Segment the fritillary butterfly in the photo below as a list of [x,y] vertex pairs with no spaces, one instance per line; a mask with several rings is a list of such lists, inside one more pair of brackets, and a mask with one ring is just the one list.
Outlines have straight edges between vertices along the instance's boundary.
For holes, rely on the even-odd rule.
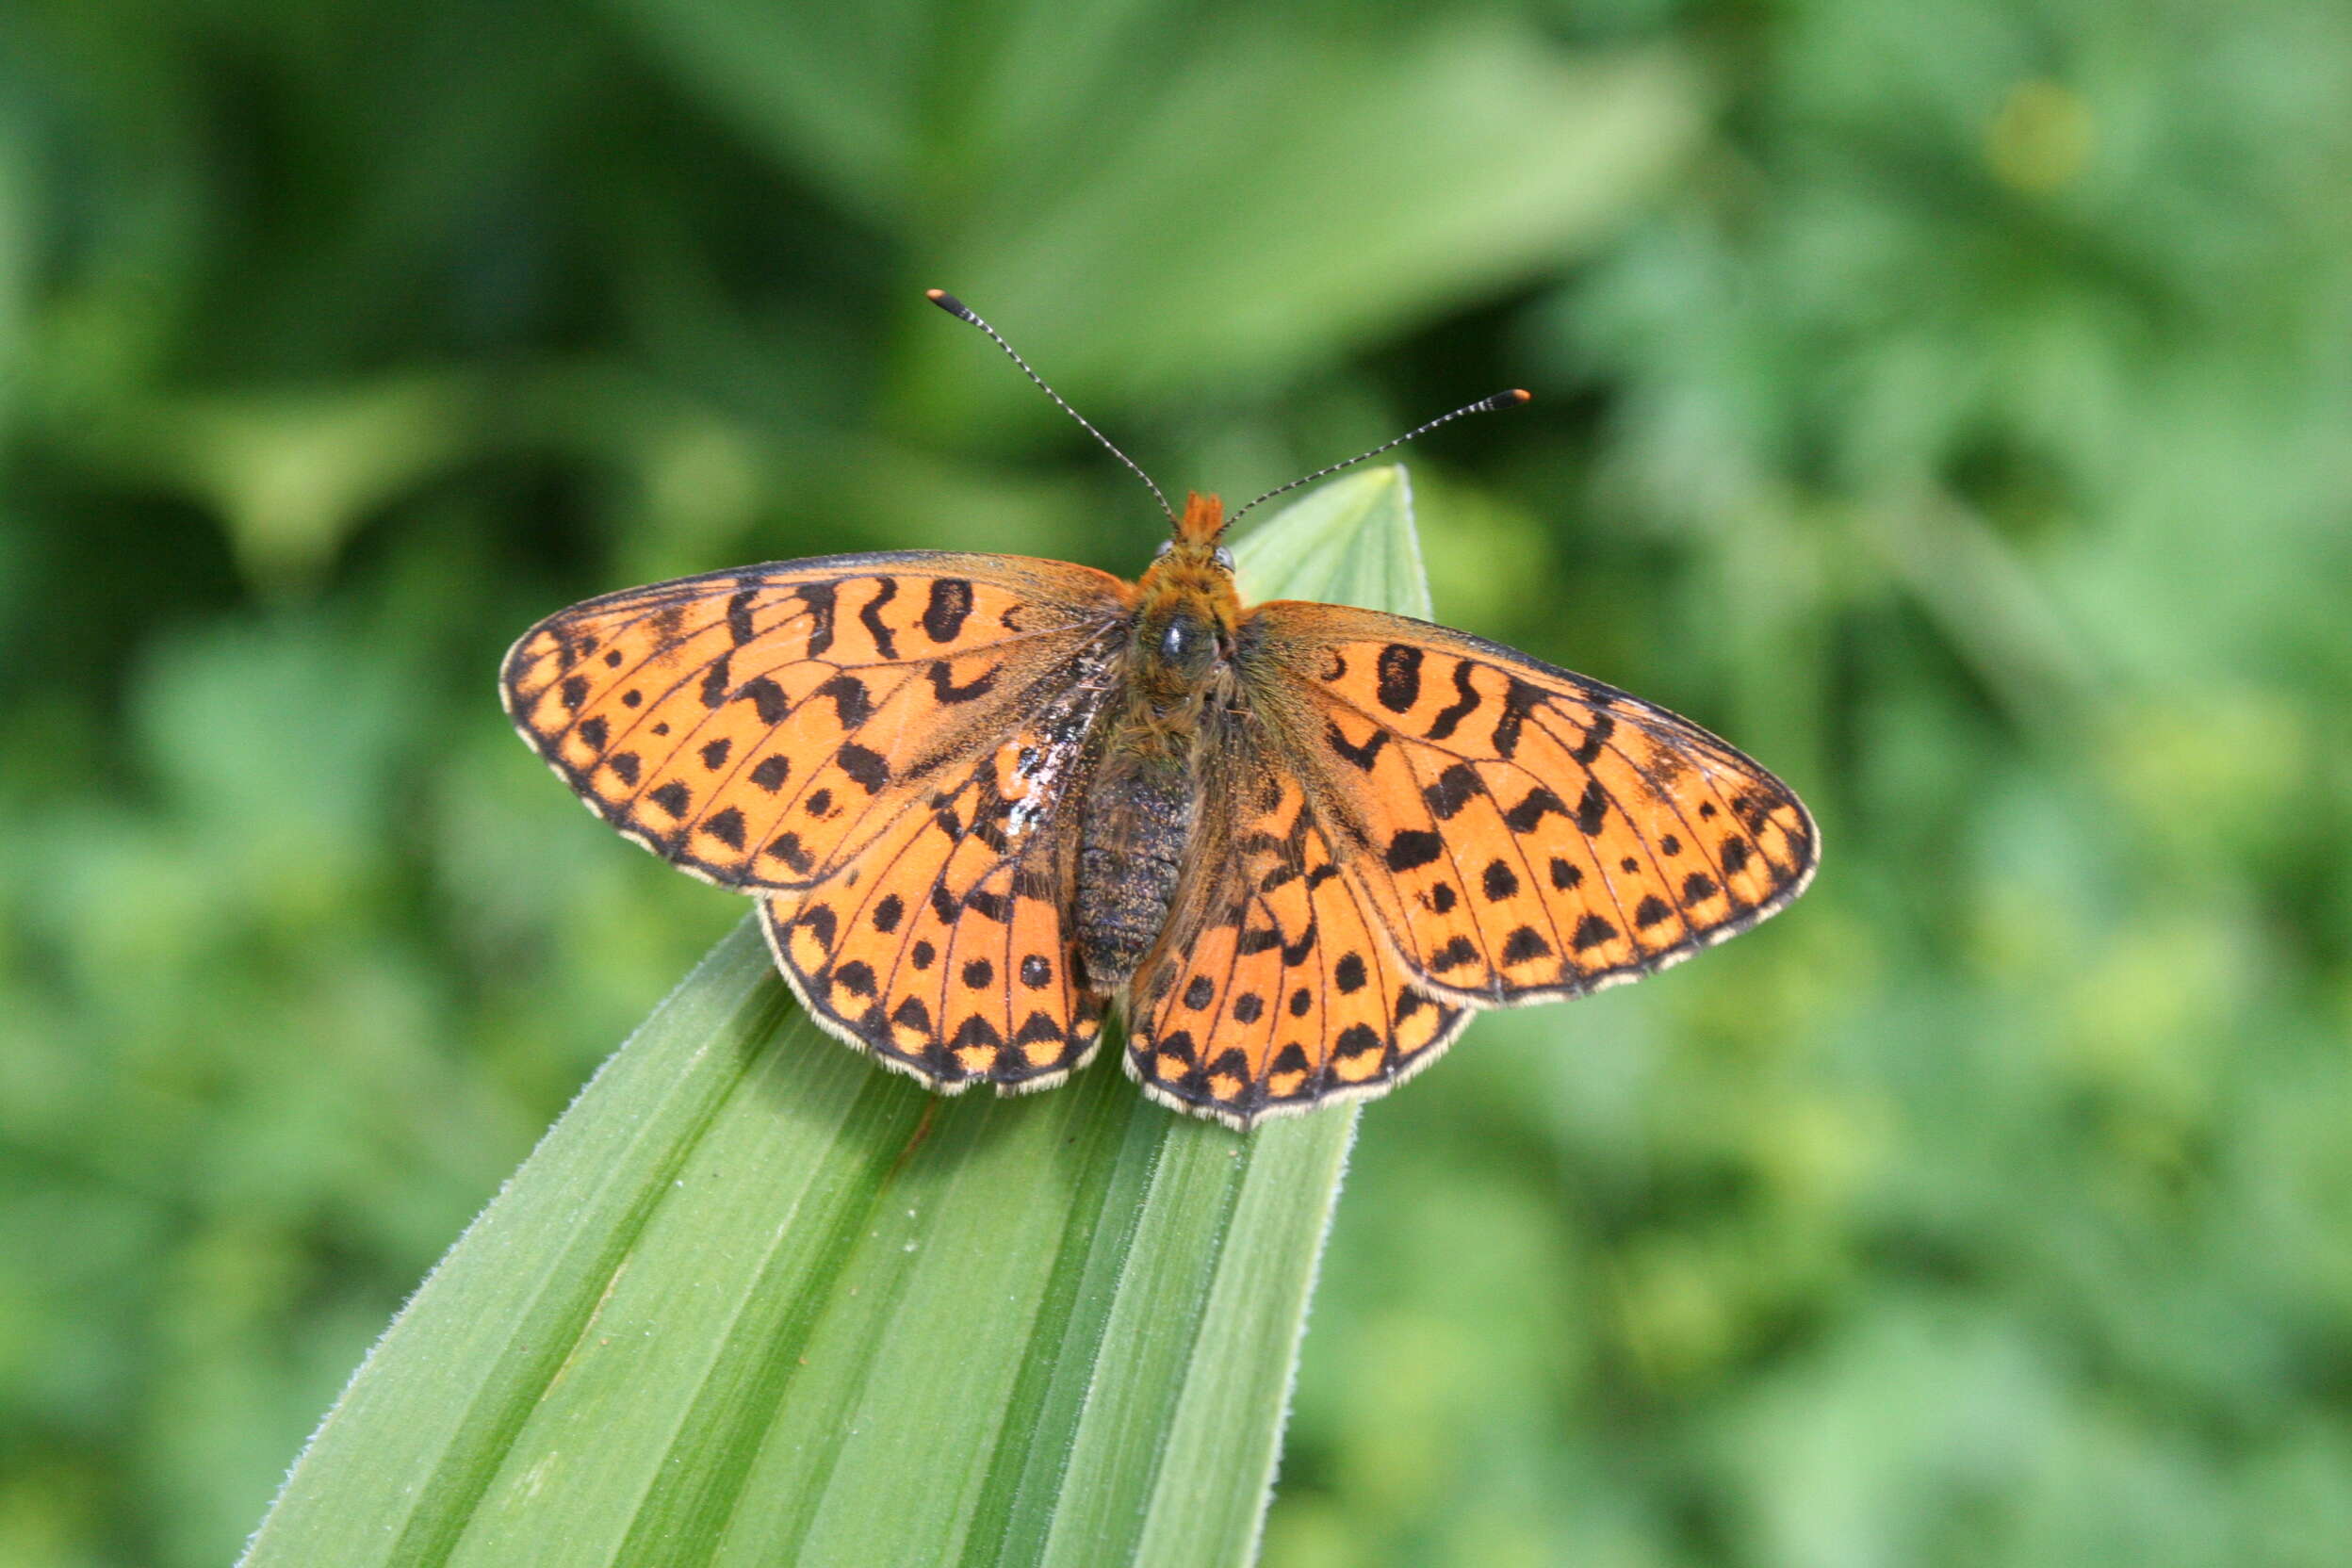
[[1128,1021],[1125,1067],[1152,1100],[1245,1130],[1262,1119],[1382,1093],[1437,1058],[1477,1008],[1576,996],[1650,973],[1753,925],[1797,897],[1816,866],[1817,829],[1793,792],[1700,727],[1637,697],[1474,636],[1402,616],[1321,603],[1239,600],[1217,498],[1194,495],[1139,582],[1051,560],[928,550],[841,555],[719,572],[606,596],[561,612],[526,632],[504,661],[503,695],[520,733],[605,822],[684,871],[753,897],[778,966],[812,1019],[849,1044],[949,1095],[984,1082],[1007,1094],[1052,1087],[1089,1061],[1114,999]]

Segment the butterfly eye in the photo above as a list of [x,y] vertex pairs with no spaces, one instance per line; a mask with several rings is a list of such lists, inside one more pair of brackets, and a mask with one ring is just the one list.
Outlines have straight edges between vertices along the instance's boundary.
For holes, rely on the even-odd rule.
[[1217,566],[1230,573],[1235,569],[1235,560],[1232,551],[1225,547],[1218,547],[1214,552],[1214,559]]

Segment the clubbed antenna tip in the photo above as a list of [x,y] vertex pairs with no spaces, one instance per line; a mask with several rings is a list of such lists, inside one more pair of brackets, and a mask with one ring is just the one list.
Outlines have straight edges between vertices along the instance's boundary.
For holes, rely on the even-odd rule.
[[1228,528],[1244,514],[1274,497],[1348,467],[1391,449],[1458,418],[1478,413],[1495,412],[1530,402],[1532,395],[1524,389],[1509,389],[1464,406],[1346,461],[1324,467],[1267,492],[1233,513],[1225,521]]

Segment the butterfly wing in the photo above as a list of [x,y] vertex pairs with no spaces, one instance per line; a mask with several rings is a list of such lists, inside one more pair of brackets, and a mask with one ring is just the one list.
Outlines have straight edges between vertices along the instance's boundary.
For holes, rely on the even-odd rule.
[[705,880],[760,895],[762,923],[781,967],[813,1017],[843,1039],[948,1089],[985,1078],[1006,1087],[1040,1087],[1067,1073],[1091,1050],[1100,1013],[1072,986],[1063,919],[1076,813],[1062,809],[1104,687],[1132,588],[1106,574],[1059,563],[937,552],[890,552],[785,563],[694,578],[590,600],[533,627],[508,655],[502,687],[518,730],[598,815],[633,840]]
[[1323,1102],[1379,1094],[1437,1057],[1468,1018],[1464,1007],[1429,995],[1385,933],[1379,908],[1343,872],[1334,839],[1299,779],[1254,726],[1227,722],[1205,747],[1206,798],[1229,808],[1205,815],[1162,941],[1139,972],[1132,1003],[1126,1068],[1152,1099],[1244,1130],[1262,1118],[1302,1111]]
[[506,657],[501,686],[509,713],[527,741],[597,814],[628,837],[707,881],[744,890],[806,887],[838,873],[897,813],[1009,734],[1038,686],[1124,610],[1131,589],[1108,574],[1060,563],[940,552],[885,552],[784,563],[671,581],[591,600],[555,614],[525,633]]
[[1244,682],[1283,764],[1298,773],[1326,828],[1348,846],[1340,866],[1416,981],[1432,994],[1476,1006],[1573,996],[1650,973],[1764,920],[1802,892],[1818,861],[1817,829],[1796,794],[1761,766],[1697,726],[1637,697],[1464,633],[1379,612],[1277,600],[1258,607],[1243,635]]

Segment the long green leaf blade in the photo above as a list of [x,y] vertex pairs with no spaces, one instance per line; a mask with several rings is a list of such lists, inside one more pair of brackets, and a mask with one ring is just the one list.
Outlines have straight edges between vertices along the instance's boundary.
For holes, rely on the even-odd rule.
[[[1237,1563],[1255,1551],[1308,1294],[1355,1121],[1352,1108],[1272,1124],[1245,1138],[1147,1103],[1105,1057],[1068,1087],[1037,1099],[942,1101],[860,1060],[799,1018],[749,923],[726,939],[607,1064],[404,1309],[329,1413],[251,1544],[249,1565],[515,1565]],[[1383,467],[1331,484],[1271,521],[1240,550],[1249,591],[1427,610],[1402,470]]]

